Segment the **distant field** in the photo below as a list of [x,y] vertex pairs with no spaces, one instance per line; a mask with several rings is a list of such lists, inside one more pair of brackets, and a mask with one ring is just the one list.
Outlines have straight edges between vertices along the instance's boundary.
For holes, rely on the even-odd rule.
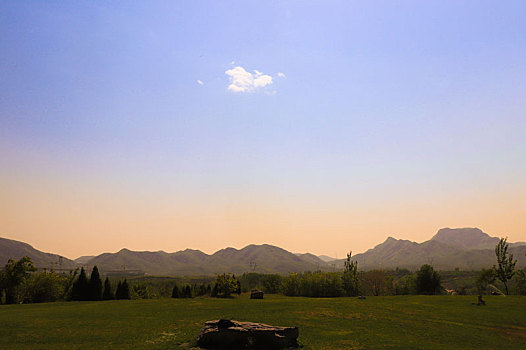
[[269,296],[262,300],[251,300],[245,295],[234,299],[226,300],[207,298],[93,302],[78,302],[0,306],[0,349],[162,349],[189,348],[195,345],[195,337],[206,320],[226,318],[285,326],[298,326],[300,330],[300,341],[306,349],[376,349],[380,348],[419,349],[526,349],[526,297],[515,296],[505,297],[486,297],[487,306],[479,307],[471,305],[477,298],[472,296],[413,296],[369,297],[365,300],[350,298],[336,298],[318,299]]

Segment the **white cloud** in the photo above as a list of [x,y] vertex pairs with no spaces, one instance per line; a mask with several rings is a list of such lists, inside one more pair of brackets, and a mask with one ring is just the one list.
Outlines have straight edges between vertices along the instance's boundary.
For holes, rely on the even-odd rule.
[[204,85],[204,82],[200,80],[197,80],[197,83],[200,85]]
[[283,77],[283,78],[287,76],[283,73],[282,72],[278,72],[277,76],[279,77]]
[[224,72],[229,76],[230,84],[227,89],[234,92],[254,92],[257,88],[262,88],[273,83],[271,75],[267,75],[255,69],[253,74],[247,71],[241,66],[237,66]]

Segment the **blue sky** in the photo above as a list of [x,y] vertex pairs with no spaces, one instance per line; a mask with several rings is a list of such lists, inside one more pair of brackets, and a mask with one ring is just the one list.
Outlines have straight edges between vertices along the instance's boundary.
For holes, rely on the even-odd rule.
[[[184,249],[188,245],[198,247],[216,236],[205,250],[253,243],[242,232],[254,232],[255,241],[281,245],[292,250],[343,255],[350,245],[355,251],[364,250],[390,234],[421,241],[443,226],[479,226],[489,232],[526,240],[526,220],[522,217],[526,180],[526,3],[522,1],[300,1],[58,2],[0,2],[0,161],[4,164],[1,178],[7,212],[0,224],[0,234],[44,245],[78,231],[91,232],[100,239],[100,250],[116,249],[145,233],[165,243],[160,249]],[[154,207],[138,204],[137,212],[148,212],[132,238],[117,238],[106,246],[108,221],[88,231],[84,221],[61,223],[62,210],[76,202],[91,203],[78,212],[96,212],[108,199],[117,199],[114,205],[126,207],[132,203],[155,203]],[[206,226],[169,222],[163,229],[146,223],[156,221],[155,212],[167,212],[191,202],[196,208],[209,206],[216,218]],[[247,91],[233,91],[228,71],[238,67],[267,78],[265,86],[252,87]],[[270,227],[278,233],[267,242],[268,209],[290,224]],[[52,222],[38,218],[39,204],[29,209],[22,204],[26,201],[51,205]],[[507,204],[500,214],[487,218],[488,207],[478,207],[488,200]],[[336,221],[324,244],[315,240],[324,220]],[[420,213],[419,208],[434,202],[441,208],[456,202],[455,213],[433,214],[435,204]],[[310,232],[302,225],[321,212],[325,214]],[[80,249],[67,244],[61,249],[66,256],[80,253]],[[255,222],[237,224],[250,208]],[[180,238],[187,230],[193,231],[194,241]],[[465,209],[457,203],[475,203],[478,209]],[[161,244],[147,246],[138,239],[137,246],[152,250]],[[313,236],[302,245],[297,240],[304,235]],[[371,218],[390,218],[382,225]],[[168,244],[169,232],[179,232]],[[389,214],[396,207],[406,214]],[[21,222],[33,218],[35,227]],[[233,216],[225,220],[224,208]],[[354,226],[346,220],[362,220]]]

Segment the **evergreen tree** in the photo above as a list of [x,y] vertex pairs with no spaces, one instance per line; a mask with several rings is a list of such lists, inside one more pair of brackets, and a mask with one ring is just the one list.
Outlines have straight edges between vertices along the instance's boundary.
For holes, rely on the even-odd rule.
[[72,300],[88,300],[88,282],[84,268],[82,266],[79,276],[75,282],[73,283],[72,290]]
[[88,288],[89,292],[89,296],[88,299],[96,301],[101,300],[102,294],[102,281],[99,274],[97,266],[94,266],[90,277]]
[[183,297],[186,298],[192,298],[192,290],[190,286],[191,285],[185,285],[187,286],[183,287]]
[[179,298],[179,290],[176,284],[173,288],[171,297],[174,298]]
[[121,286],[122,290],[122,292],[121,299],[125,299],[127,300],[131,299],[129,285],[128,287],[127,280],[125,279]]
[[119,300],[122,299],[123,299],[122,296],[122,283],[123,282],[119,281],[118,282],[115,295],[115,299]]
[[106,277],[104,284],[103,300],[109,300],[114,299],[114,296],[111,289],[111,285],[108,277]]
[[217,297],[218,293],[218,286],[216,282],[213,287],[210,294],[211,297]]

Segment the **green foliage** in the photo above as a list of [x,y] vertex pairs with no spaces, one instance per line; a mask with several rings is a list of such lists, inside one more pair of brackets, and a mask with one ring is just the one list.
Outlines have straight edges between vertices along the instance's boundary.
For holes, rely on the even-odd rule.
[[97,266],[94,266],[91,273],[90,278],[88,285],[88,299],[94,301],[101,300],[102,296],[102,288],[103,290],[102,282]]
[[109,278],[107,276],[104,283],[104,289],[102,299],[105,300],[110,300],[114,299],[114,296]]
[[479,274],[476,281],[476,286],[478,294],[485,294],[487,291],[489,285],[494,283],[496,279],[496,274],[494,269],[482,269],[482,270]]
[[275,274],[269,274],[255,273],[245,273],[239,277],[239,281],[241,285],[241,292],[248,292],[254,289],[261,290],[267,294],[276,294],[281,292],[282,282],[282,276]]
[[343,294],[341,274],[336,272],[306,272],[304,273],[293,273],[283,278],[283,293],[288,296],[324,297],[337,297]]
[[152,299],[156,297],[154,293],[148,284],[143,282],[144,283],[140,283],[132,284],[131,289],[131,298],[134,299]]
[[215,285],[216,289],[216,297],[229,298],[232,294],[236,292],[238,287],[237,280],[235,277],[230,274],[225,273],[217,276],[216,277]]
[[31,259],[25,256],[17,261],[10,259],[8,261],[0,275],[0,290],[2,290],[5,295],[5,304],[11,304],[20,302],[22,298],[22,294],[19,287],[30,275],[32,272],[36,271]]
[[524,270],[519,270],[515,275],[515,288],[516,294],[522,295],[526,295],[526,269],[522,269]]
[[82,266],[79,276],[72,286],[71,298],[78,301],[87,300],[89,299],[88,282],[84,268]]
[[372,271],[363,272],[360,276],[360,284],[365,294],[377,296],[387,294],[388,284],[393,282],[389,282],[385,271],[379,270],[370,270]]
[[344,269],[342,279],[342,286],[346,296],[355,296],[360,294],[359,285],[357,266],[357,262],[351,260],[352,252],[349,252],[346,259],[344,263]]
[[401,277],[399,279],[394,281],[394,287],[395,295],[405,295],[416,294],[416,276],[412,274],[408,274]]
[[505,238],[501,238],[499,242],[495,248],[495,252],[497,259],[497,266],[493,266],[497,277],[504,285],[507,296],[509,293],[508,286],[507,282],[513,277],[514,273],[514,269],[517,262],[513,260],[513,254],[508,253],[508,248],[507,237]]
[[210,293],[210,285],[200,284],[193,284],[192,287],[192,294],[196,296],[202,296],[209,295]]
[[24,303],[31,303],[52,302],[61,299],[64,294],[64,290],[67,283],[67,276],[62,274],[58,274],[52,271],[43,271],[45,272],[35,273],[31,275],[22,282],[20,286],[20,292]]
[[442,289],[441,284],[441,279],[439,274],[435,271],[431,265],[425,264],[420,269],[417,273],[415,284],[417,294],[431,295],[436,294],[440,294]]

